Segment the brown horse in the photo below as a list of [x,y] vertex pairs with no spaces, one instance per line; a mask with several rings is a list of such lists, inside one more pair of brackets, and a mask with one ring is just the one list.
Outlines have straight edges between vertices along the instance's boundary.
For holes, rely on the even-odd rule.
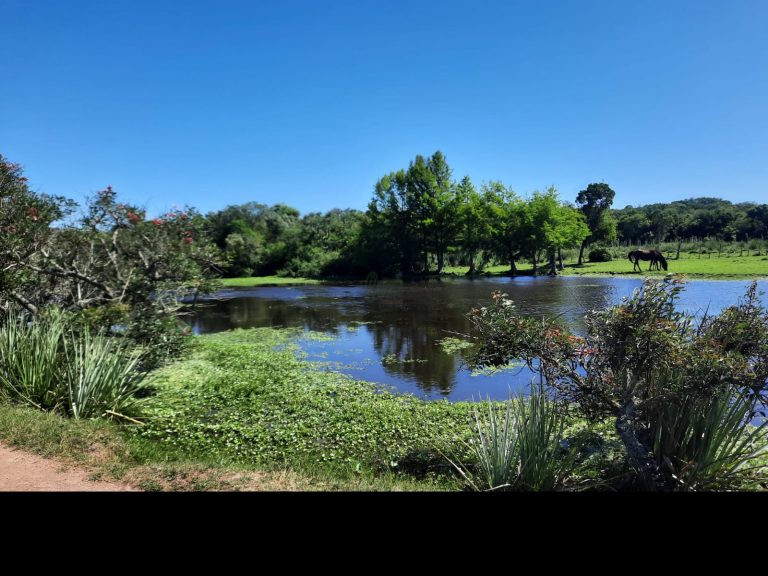
[[633,271],[636,269],[640,271],[639,260],[650,261],[649,271],[654,268],[658,269],[660,264],[666,272],[668,269],[668,265],[666,260],[660,251],[654,250],[636,250],[629,252],[628,256],[629,260],[633,262]]

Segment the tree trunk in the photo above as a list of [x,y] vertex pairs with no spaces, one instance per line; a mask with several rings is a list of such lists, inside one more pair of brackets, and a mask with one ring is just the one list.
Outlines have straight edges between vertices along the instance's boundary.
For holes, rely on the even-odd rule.
[[679,260],[680,258],[680,253],[682,240],[678,240],[677,250],[676,255],[676,260]]
[[583,241],[581,245],[579,253],[577,266],[582,266],[583,264],[583,255],[586,245],[586,241]]
[[444,265],[444,253],[442,249],[439,249],[438,254],[437,252],[438,265],[437,274],[439,275],[443,273]]
[[517,271],[515,259],[514,255],[510,255],[509,259],[510,261],[510,274],[513,276],[517,275]]
[[625,402],[621,407],[615,424],[616,430],[624,445],[631,464],[637,472],[644,489],[649,490],[656,490],[663,486],[663,479],[650,449],[637,438],[636,407],[632,399]]
[[537,252],[538,251],[534,250],[533,255],[533,276],[537,275],[538,271],[538,265]]
[[558,264],[560,272],[564,270],[563,260],[562,257],[561,250],[559,247],[557,251],[558,260],[559,264]]
[[467,275],[472,276],[476,273],[475,266],[475,254],[474,252],[470,252],[469,257],[469,270],[467,274]]
[[556,252],[553,248],[548,251],[549,263],[549,269],[550,267],[549,275],[553,276],[557,276],[557,269]]

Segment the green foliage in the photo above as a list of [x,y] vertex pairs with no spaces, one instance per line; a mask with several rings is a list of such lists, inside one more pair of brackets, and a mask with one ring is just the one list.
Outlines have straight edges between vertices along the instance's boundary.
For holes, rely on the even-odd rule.
[[473,360],[478,365],[504,365],[517,358],[542,375],[547,384],[557,390],[563,402],[595,422],[612,416],[639,484],[646,489],[694,489],[698,487],[733,486],[745,478],[736,472],[768,442],[764,425],[751,433],[746,426],[763,400],[768,380],[768,312],[759,304],[754,283],[742,302],[700,322],[675,309],[682,282],[671,276],[658,283],[651,281],[620,305],[588,314],[586,336],[576,336],[553,320],[521,317],[510,300],[497,293],[492,305],[471,311],[470,318],[480,345]]
[[75,331],[76,324],[63,313],[51,310],[32,319],[23,315],[14,315],[6,318],[0,329],[0,395],[11,401],[30,405],[43,410],[54,411],[76,418],[89,418],[134,413],[137,406],[136,393],[140,391],[142,375],[136,370],[140,355],[128,351],[124,344],[101,334],[93,335],[88,331]]
[[565,418],[542,388],[537,388],[528,396],[520,395],[508,401],[502,416],[499,404],[488,402],[479,404],[473,409],[474,435],[468,446],[473,457],[471,468],[466,464],[452,462],[471,487],[477,490],[517,490],[550,491],[562,488],[574,467],[576,451],[563,448],[564,438]]
[[653,453],[660,470],[668,485],[680,490],[700,490],[726,488],[745,485],[760,476],[766,466],[763,459],[768,451],[766,440],[767,420],[756,426],[750,425],[755,409],[754,399],[745,394],[727,391],[710,398],[702,398],[696,395],[660,402],[653,410],[649,410],[650,432],[653,442]]
[[140,356],[136,353],[130,353],[116,339],[107,337],[102,334],[92,335],[86,331],[79,334],[70,333],[64,338],[63,365],[59,366],[62,385],[68,393],[67,404],[67,413],[76,418],[96,418],[108,415],[136,413],[139,401],[136,395],[141,389],[142,375],[136,370]]
[[47,291],[39,284],[39,280],[34,270],[30,269],[29,264],[38,264],[33,258],[49,245],[53,232],[50,225],[57,220],[69,214],[73,208],[73,203],[61,197],[42,194],[30,190],[27,179],[23,174],[21,165],[11,162],[0,154],[0,307],[8,307],[9,301],[22,306],[33,313]]
[[158,390],[155,396],[147,399],[147,424],[135,432],[143,438],[162,443],[180,453],[205,453],[221,459],[265,465],[280,463],[302,466],[309,462],[336,467],[355,467],[357,462],[369,469],[406,470],[412,461],[426,458],[440,471],[442,463],[433,446],[444,438],[467,438],[465,424],[470,406],[464,403],[425,402],[410,396],[396,396],[379,387],[338,374],[314,369],[295,355],[295,347],[291,342],[294,332],[255,328],[199,337],[196,349],[189,358],[155,373],[149,383]]
[[653,241],[657,243],[681,239],[701,239],[710,238],[726,241],[747,241],[754,238],[765,238],[768,230],[768,205],[749,203],[734,204],[728,201],[716,198],[697,198],[663,204],[655,204],[637,207],[628,206],[613,213],[617,221],[619,239],[627,243],[638,244]]
[[610,251],[604,248],[597,248],[590,251],[588,256],[589,262],[608,262],[612,260],[612,257]]
[[27,315],[8,313],[0,327],[0,394],[10,400],[26,403],[44,410],[52,410],[60,408],[63,401],[59,383],[62,365],[61,348],[66,328],[64,317],[55,311],[51,311],[32,323]]

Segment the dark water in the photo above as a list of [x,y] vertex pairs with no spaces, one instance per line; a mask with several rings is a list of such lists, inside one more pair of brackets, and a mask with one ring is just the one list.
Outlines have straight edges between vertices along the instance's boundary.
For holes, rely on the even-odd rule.
[[[249,327],[297,327],[334,336],[329,341],[301,340],[301,346],[311,360],[325,363],[328,368],[349,374],[357,378],[391,386],[398,391],[412,393],[423,398],[461,400],[485,398],[505,399],[509,393],[528,385],[533,375],[525,369],[510,369],[493,374],[473,374],[463,363],[460,355],[443,352],[438,340],[469,331],[469,324],[465,315],[472,307],[487,304],[494,290],[506,292],[524,314],[559,314],[577,330],[583,329],[583,315],[588,310],[616,303],[642,285],[636,279],[520,277],[474,280],[458,279],[411,283],[385,282],[377,286],[351,285],[252,288],[227,290],[217,293],[215,301],[209,301],[196,318],[194,327],[197,334]],[[680,300],[680,307],[695,314],[707,309],[712,313],[737,302],[746,290],[748,281],[690,281]],[[768,282],[762,281],[759,289],[768,292]]]

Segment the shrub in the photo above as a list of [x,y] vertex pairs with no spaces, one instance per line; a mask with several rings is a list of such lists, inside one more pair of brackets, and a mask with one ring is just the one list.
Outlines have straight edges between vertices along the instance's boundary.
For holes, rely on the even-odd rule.
[[109,415],[133,413],[137,405],[136,393],[140,390],[143,376],[136,368],[140,358],[139,353],[129,351],[125,344],[101,334],[92,335],[88,330],[76,330],[77,324],[73,318],[52,309],[32,319],[22,314],[9,314],[0,328],[0,395],[11,401],[27,404],[46,411],[54,411],[76,418],[92,418]]
[[755,282],[739,304],[699,320],[676,310],[676,300],[683,286],[680,278],[668,277],[660,281],[651,280],[618,306],[589,313],[586,319],[587,335],[576,335],[554,320],[523,317],[503,294],[494,294],[494,303],[469,313],[479,345],[472,362],[478,366],[503,364],[522,358],[530,369],[540,373],[547,385],[556,390],[564,405],[579,412],[593,423],[612,417],[638,488],[666,490],[739,487],[747,478],[759,482],[765,479],[764,469],[754,458],[768,445],[767,425],[749,426],[763,401],[768,383],[768,312],[760,305]]
[[549,491],[561,488],[573,466],[575,451],[563,449],[564,414],[556,406],[543,388],[536,388],[528,397],[520,395],[507,401],[504,413],[500,413],[501,405],[488,401],[473,409],[474,435],[467,448],[474,458],[472,469],[465,464],[451,462],[474,490],[518,490]]
[[612,260],[611,253],[607,249],[603,248],[595,248],[589,252],[588,258],[590,262],[607,262]]

